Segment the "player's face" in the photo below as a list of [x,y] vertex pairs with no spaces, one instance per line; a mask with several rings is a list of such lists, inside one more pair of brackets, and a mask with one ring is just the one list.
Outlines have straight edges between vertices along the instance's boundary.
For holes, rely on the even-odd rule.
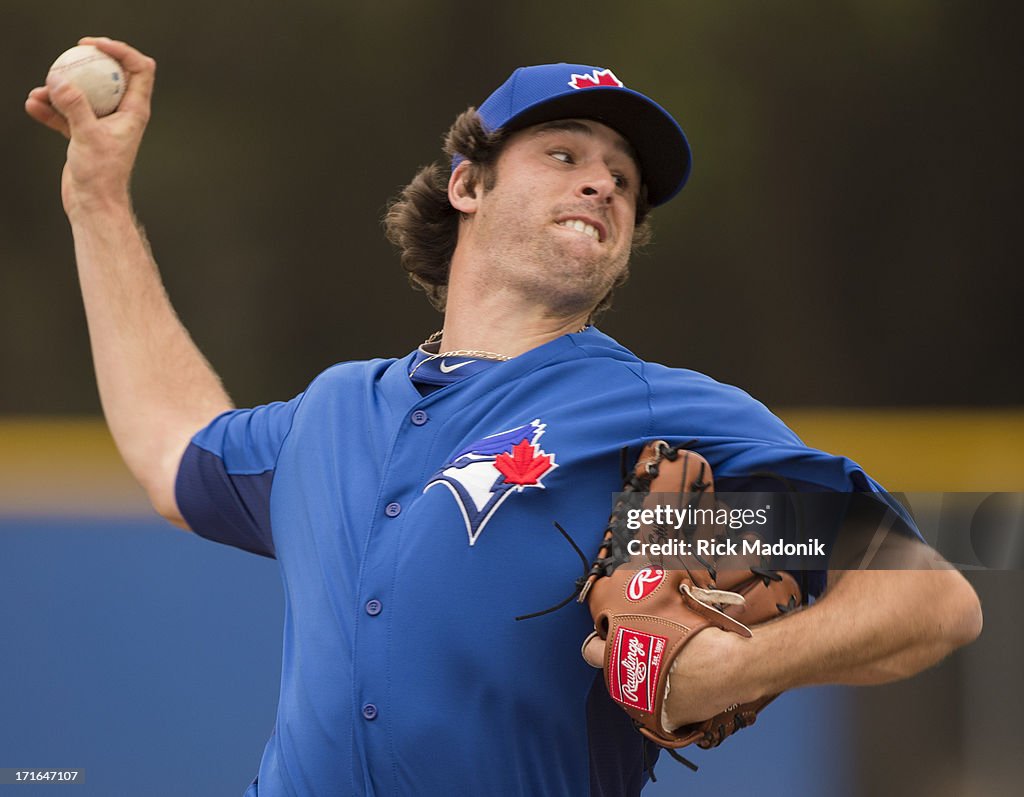
[[603,297],[626,268],[632,244],[640,174],[628,143],[613,129],[591,120],[561,120],[525,129],[510,137],[498,162],[495,186],[482,193],[473,223],[473,235],[486,246],[491,260],[489,278],[503,281],[562,312],[589,310]]

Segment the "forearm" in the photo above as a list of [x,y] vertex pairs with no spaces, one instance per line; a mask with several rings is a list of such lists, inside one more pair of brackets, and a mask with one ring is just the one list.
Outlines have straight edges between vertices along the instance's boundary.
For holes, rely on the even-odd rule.
[[957,648],[973,640],[981,632],[981,610],[972,588],[956,570],[942,570],[856,571],[831,575],[829,590],[819,602],[807,610],[759,629],[752,641],[763,693],[770,694],[805,685],[832,683],[856,685],[879,684],[909,677],[941,660]]
[[172,519],[179,518],[173,498],[173,481],[177,465],[191,435],[231,404],[218,378],[187,333],[170,304],[145,238],[135,221],[126,199],[70,213],[78,268],[100,396],[109,427],[126,464],[147,491],[159,512]]
[[[941,660],[955,649],[973,640],[981,632],[981,609],[973,589],[958,572],[948,569],[854,571],[830,574],[828,592],[812,606],[754,628],[752,639],[711,628],[695,636],[672,667],[668,709],[670,719],[680,725],[703,720],[734,704],[744,704],[797,687],[821,684],[870,685],[907,678]],[[936,559],[925,546],[921,546],[922,556]]]

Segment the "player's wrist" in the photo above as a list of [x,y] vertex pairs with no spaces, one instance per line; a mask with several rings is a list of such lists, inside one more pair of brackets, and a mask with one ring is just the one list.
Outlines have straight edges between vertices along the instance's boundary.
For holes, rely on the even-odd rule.
[[762,659],[759,653],[759,647],[754,638],[746,638],[734,633],[713,628],[703,633],[714,632],[716,647],[717,665],[721,670],[722,684],[727,684],[728,694],[727,704],[742,704],[754,701],[769,693],[761,665]]
[[751,640],[743,638],[737,634],[711,627],[705,629],[695,636],[673,663],[669,676],[669,686],[666,704],[666,716],[676,728],[705,719],[727,709],[730,705],[750,702],[760,696],[759,683],[752,675],[754,659],[751,655]]
[[70,188],[64,192],[63,201],[65,212],[72,225],[83,225],[92,221],[107,224],[119,217],[134,225],[131,196],[126,186],[99,189],[83,189]]
[[735,663],[741,671],[737,677],[737,686],[743,690],[742,703],[749,703],[771,695],[776,695],[787,688],[776,683],[775,674],[771,666],[771,657],[766,650],[766,641],[761,629],[754,627],[752,638],[735,640],[742,643],[731,653],[736,657]]

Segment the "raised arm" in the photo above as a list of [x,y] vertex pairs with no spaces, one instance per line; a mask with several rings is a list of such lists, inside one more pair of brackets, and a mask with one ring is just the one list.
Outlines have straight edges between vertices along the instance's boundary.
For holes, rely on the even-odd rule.
[[132,211],[129,189],[130,177],[149,116],[156,62],[125,43],[102,38],[83,38],[79,43],[94,45],[120,62],[128,76],[128,87],[117,112],[97,120],[83,94],[70,84],[49,80],[46,86],[32,89],[24,107],[32,118],[70,139],[61,184],[63,205],[71,225],[95,368],[104,414],[121,455],[159,513],[175,524],[185,526],[175,501],[174,486],[178,464],[192,434],[232,404],[218,378],[181,323],[169,301],[147,241]]

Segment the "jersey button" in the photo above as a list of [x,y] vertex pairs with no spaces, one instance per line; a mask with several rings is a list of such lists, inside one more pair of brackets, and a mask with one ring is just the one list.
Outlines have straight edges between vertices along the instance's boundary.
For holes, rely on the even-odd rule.
[[426,424],[429,419],[428,413],[423,410],[415,410],[411,416],[411,421],[414,425],[419,426]]
[[370,599],[365,605],[366,612],[371,616],[376,616],[380,614],[382,610],[382,602],[376,599]]
[[400,504],[396,502],[390,502],[385,508],[385,513],[387,517],[392,518],[397,517],[400,513],[402,508]]
[[378,709],[373,703],[367,703],[362,708],[362,716],[367,720],[373,721],[378,716]]

